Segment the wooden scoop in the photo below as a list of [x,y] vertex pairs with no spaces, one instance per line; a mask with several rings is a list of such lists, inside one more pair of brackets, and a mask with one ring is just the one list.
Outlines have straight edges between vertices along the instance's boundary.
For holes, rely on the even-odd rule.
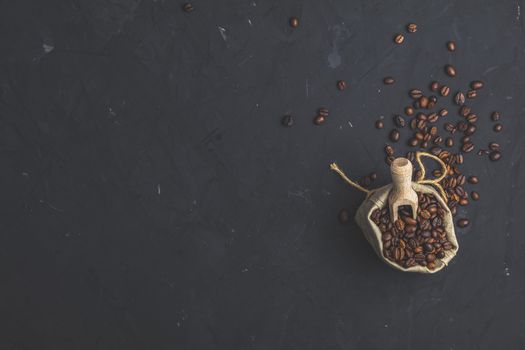
[[408,159],[400,157],[394,160],[391,165],[391,174],[393,185],[388,198],[391,219],[393,223],[398,217],[398,208],[404,205],[408,205],[412,208],[413,218],[417,219],[418,199],[417,193],[412,189],[412,173],[413,169],[412,164]]

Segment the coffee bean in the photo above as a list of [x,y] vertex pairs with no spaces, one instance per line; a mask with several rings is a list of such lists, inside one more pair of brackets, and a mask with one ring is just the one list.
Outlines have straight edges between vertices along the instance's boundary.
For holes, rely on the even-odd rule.
[[450,41],[448,42],[447,43],[447,49],[452,52],[456,50],[456,46],[454,41]]
[[405,111],[404,109],[406,115],[408,116],[412,116],[414,114],[414,110],[413,107],[409,106],[405,107]]
[[462,132],[466,131],[468,127],[468,124],[466,122],[460,121],[459,121],[456,126],[457,129]]
[[392,156],[394,154],[394,150],[392,146],[388,145],[386,145],[385,148],[385,152],[387,155],[388,156]]
[[415,138],[410,138],[408,142],[409,146],[414,147],[418,145],[419,141],[419,140]]
[[350,218],[350,214],[347,209],[344,209],[344,208],[340,210],[338,217],[341,224],[346,224],[349,222]]
[[402,128],[406,126],[406,122],[404,118],[403,117],[399,115],[395,115],[394,117],[394,121],[397,127]]
[[490,153],[490,151],[486,150],[479,150],[477,154],[479,155],[477,156],[481,156],[486,155]]
[[466,118],[468,122],[473,123],[475,123],[477,120],[478,119],[476,114],[472,113],[470,113]]
[[429,131],[429,134],[432,136],[436,136],[438,131],[438,130],[437,126],[432,126]]
[[290,127],[294,124],[294,120],[292,116],[290,115],[285,115],[284,117],[283,115],[281,122],[283,126]]
[[415,89],[411,89],[409,93],[412,98],[414,99],[418,99],[422,97],[422,93],[421,90]]
[[460,107],[459,114],[464,117],[466,117],[470,114],[471,110],[471,108],[466,105],[464,105]]
[[477,94],[476,90],[469,90],[467,93],[467,98],[470,98],[471,99],[476,97],[477,95]]
[[397,34],[394,38],[394,42],[399,45],[399,44],[403,43],[404,39],[404,36],[401,34]]
[[449,122],[447,122],[444,124],[444,128],[447,132],[454,133],[455,133],[456,129],[456,126],[453,124]]
[[497,124],[495,124],[493,128],[494,131],[497,132],[498,132],[502,131],[503,127],[503,125],[499,123]]
[[479,180],[477,176],[472,176],[474,175],[470,176],[469,175],[468,182],[471,184],[476,184],[480,181]]
[[461,228],[463,228],[469,225],[469,223],[470,223],[468,219],[464,218],[457,220],[457,225]]
[[499,121],[500,119],[500,113],[498,112],[493,112],[491,115],[492,122],[493,121]]
[[392,142],[397,142],[399,140],[400,136],[400,134],[398,130],[395,129],[390,132],[389,137]]
[[470,87],[474,90],[478,90],[482,88],[483,88],[484,85],[482,81],[473,81],[470,83]]
[[500,145],[498,143],[492,142],[490,143],[489,144],[489,149],[493,151],[499,151],[500,149]]
[[314,119],[314,124],[316,125],[320,125],[324,123],[326,117],[322,115],[317,115]]
[[473,151],[474,149],[474,144],[471,142],[469,142],[462,145],[461,150],[465,153],[469,153]]
[[478,192],[474,191],[472,191],[470,197],[475,201],[479,200],[480,196],[479,196]]
[[373,172],[375,173],[371,173],[369,176],[369,178],[373,181],[375,181],[377,178],[377,173]]
[[407,31],[411,33],[415,33],[417,30],[417,25],[415,23],[411,23],[407,25]]
[[436,92],[440,89],[440,86],[438,82],[437,81],[433,81],[430,86],[430,90]]
[[183,5],[183,9],[186,13],[190,13],[190,12],[194,11],[194,8],[192,4],[191,3],[187,3]]
[[446,138],[445,143],[446,146],[448,147],[452,147],[454,145],[454,141],[451,137],[447,137],[449,138]]
[[429,100],[427,107],[429,109],[433,109],[437,103],[437,97],[435,96],[431,96],[430,95]]
[[429,103],[429,101],[428,97],[425,96],[421,96],[418,101],[419,102],[419,106],[422,108],[427,108]]
[[440,251],[436,253],[436,257],[439,259],[441,259],[445,258],[445,254],[444,251]]
[[439,112],[439,116],[442,117],[444,117],[448,115],[448,110],[446,109],[441,109]]
[[462,154],[457,154],[456,157],[456,163],[458,164],[462,164],[464,160],[464,158]]
[[469,124],[467,129],[464,132],[465,135],[469,136],[473,135],[476,131],[477,128],[476,125],[473,124]]
[[468,205],[469,203],[468,199],[465,198],[461,198],[458,202],[459,205],[464,206]]
[[429,263],[431,263],[435,261],[436,259],[436,255],[432,253],[430,253],[426,255],[426,261]]
[[445,67],[445,71],[447,75],[451,77],[455,77],[456,76],[456,72],[455,68],[451,65],[446,65]]
[[440,136],[439,136],[435,138],[433,142],[436,144],[440,144],[443,143],[443,138]]
[[498,151],[492,151],[489,156],[490,160],[494,161],[498,161],[501,157],[501,153]]
[[347,84],[344,80],[341,80],[337,81],[337,88],[341,91],[345,90],[347,86]]
[[450,88],[447,86],[445,85],[441,87],[440,92],[441,96],[448,96],[450,92]]
[[461,139],[461,143],[463,143],[463,144],[471,141],[471,140],[470,136],[463,136]]
[[394,78],[390,77],[385,77],[383,80],[384,84],[389,85],[395,84],[393,83],[395,82]]
[[463,105],[465,102],[465,97],[463,93],[462,92],[458,92],[454,97],[454,102],[458,105]]
[[325,116],[323,117],[328,117],[328,113],[329,111],[327,108],[323,107],[318,110],[318,115]]
[[375,123],[375,127],[378,129],[380,129],[384,128],[384,124],[383,120],[377,120]]
[[291,17],[289,21],[291,27],[293,28],[297,28],[299,25],[299,19],[296,17]]
[[440,116],[436,113],[434,112],[430,114],[429,113],[427,120],[430,123],[434,123],[438,121],[439,117]]

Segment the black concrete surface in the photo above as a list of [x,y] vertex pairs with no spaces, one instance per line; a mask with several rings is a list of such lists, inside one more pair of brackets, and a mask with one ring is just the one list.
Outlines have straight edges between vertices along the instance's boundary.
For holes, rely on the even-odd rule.
[[[123,0],[19,1],[0,2],[0,349],[20,349],[520,349],[525,348],[525,172],[521,158],[524,150],[525,46],[525,1],[243,1],[195,0],[193,13],[182,12],[182,1]],[[410,102],[406,92],[413,87],[425,88],[431,80],[446,81],[453,90],[464,89],[471,80],[482,79],[487,85],[472,103],[479,117],[476,143],[483,148],[490,140],[502,143],[503,159],[495,164],[473,153],[466,156],[463,172],[478,175],[481,200],[459,212],[473,221],[470,227],[457,231],[461,247],[458,256],[446,270],[432,276],[399,273],[379,261],[353,221],[344,227],[336,220],[339,209],[346,206],[353,214],[364,197],[329,171],[328,164],[335,160],[355,179],[374,171],[378,172],[377,186],[390,182],[383,151],[392,116]],[[391,40],[409,21],[419,24],[419,30],[398,47]],[[492,110],[501,110],[504,132],[493,134],[489,117]],[[318,128],[311,123],[319,106],[331,109],[328,121]],[[445,63],[455,64],[459,75],[453,80],[442,72]],[[288,112],[296,118],[293,128],[281,127],[280,118]],[[345,79],[350,87],[342,93],[334,87],[337,79]],[[458,51],[450,54],[444,46],[449,39],[457,41]],[[288,24],[289,16],[298,16],[301,25],[295,31]],[[394,75],[397,84],[385,88],[381,78]],[[378,132],[372,124],[384,115],[386,128]],[[448,118],[458,120],[449,98],[442,102],[454,111]],[[399,155],[409,149],[398,145]]]

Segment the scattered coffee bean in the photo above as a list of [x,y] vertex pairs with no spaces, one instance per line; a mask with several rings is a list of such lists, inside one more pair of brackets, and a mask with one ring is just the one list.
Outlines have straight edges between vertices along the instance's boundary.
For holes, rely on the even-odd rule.
[[438,145],[443,143],[443,138],[440,136],[439,136],[435,138],[433,142],[436,144],[438,144]]
[[464,218],[463,219],[459,219],[457,222],[457,225],[461,228],[463,228],[469,225],[469,223],[470,223],[468,219]]
[[194,8],[192,4],[191,3],[187,3],[183,5],[183,9],[186,13],[190,13],[190,12],[194,11]]
[[446,65],[445,67],[445,71],[447,75],[451,77],[455,77],[456,76],[456,72],[455,68],[451,65]]
[[409,106],[405,107],[405,111],[404,109],[406,115],[408,116],[412,116],[414,114],[414,110],[413,107]]
[[416,147],[418,145],[419,141],[417,138],[410,138],[408,142],[409,146],[414,147]]
[[291,17],[289,21],[291,27],[293,28],[297,28],[299,25],[299,19],[296,17]]
[[328,117],[328,114],[329,110],[327,108],[323,107],[318,110],[318,114],[325,117]]
[[463,136],[461,139],[461,143],[463,144],[471,141],[471,140],[470,136]]
[[395,129],[391,131],[389,136],[391,141],[393,142],[397,142],[399,140],[400,136],[399,130]]
[[294,124],[294,120],[292,116],[290,115],[284,115],[282,118],[281,122],[283,126],[290,127]]
[[429,103],[429,101],[428,97],[425,96],[421,96],[418,101],[419,102],[419,106],[422,108],[427,108]]
[[474,144],[471,142],[470,142],[463,144],[463,146],[461,148],[462,152],[467,153],[469,153],[473,151],[474,149]]
[[475,201],[479,200],[480,197],[478,192],[474,191],[472,191],[470,195],[470,197],[473,198],[471,199]]
[[427,120],[429,123],[433,123],[437,122],[438,118],[439,120],[439,115],[436,113],[434,112],[429,114]]
[[493,121],[499,121],[500,119],[500,113],[498,112],[493,112],[491,115],[492,122]]
[[385,148],[385,152],[387,155],[388,156],[393,156],[394,154],[394,150],[392,146],[388,145],[386,145]]
[[395,84],[394,83],[395,81],[393,77],[385,77],[383,80],[384,84],[389,85]]
[[448,86],[444,85],[445,86],[442,86],[440,90],[440,94],[443,96],[448,96],[450,92],[450,88]]
[[465,97],[463,93],[462,92],[458,92],[454,97],[454,102],[458,105],[463,105],[465,102]]
[[473,176],[469,176],[468,181],[471,184],[475,184],[479,183],[479,180],[477,176],[471,175]]
[[406,126],[406,122],[404,118],[403,117],[399,115],[395,115],[394,117],[394,121],[397,127],[402,128],[404,128]]
[[377,173],[373,172],[375,173],[371,173],[369,176],[369,178],[373,181],[375,181],[377,178]]
[[503,128],[503,125],[499,123],[497,124],[495,124],[493,128],[494,131],[497,132],[501,132]]
[[450,137],[448,137],[447,139],[446,137],[445,144],[446,146],[450,148],[451,146],[452,148],[454,144],[454,140]]
[[448,115],[448,110],[446,109],[441,109],[439,112],[439,116],[442,117],[444,117]]
[[399,44],[403,43],[404,39],[404,36],[401,34],[397,34],[394,38],[394,42],[399,45]]
[[501,153],[498,151],[492,151],[489,155],[490,160],[493,161],[498,161],[501,157]]
[[467,115],[466,120],[470,123],[475,123],[477,120],[478,119],[476,114],[472,113],[471,113]]
[[473,81],[470,83],[470,87],[474,90],[480,90],[484,85],[482,81]]
[[349,222],[350,218],[350,214],[348,210],[343,208],[343,209],[340,210],[338,217],[341,224],[346,224]]
[[429,98],[429,102],[427,108],[429,109],[433,109],[437,103],[437,97],[435,96],[430,96]]
[[414,99],[418,99],[422,97],[423,95],[422,96],[422,91],[417,89],[413,89],[409,91],[410,96]]
[[320,125],[324,123],[326,117],[321,115],[317,115],[314,119],[314,124],[316,125]]
[[440,86],[438,82],[437,81],[433,81],[430,86],[430,90],[436,92],[440,89]]
[[452,52],[456,50],[456,46],[454,41],[448,41],[447,44],[447,49]]
[[384,128],[384,124],[383,120],[377,120],[375,123],[375,127],[378,129],[380,129]]
[[489,149],[492,151],[499,151],[500,149],[500,145],[498,143],[492,142],[490,143],[489,144]]
[[346,81],[342,80],[338,80],[340,81],[337,81],[337,88],[341,91],[345,90],[347,86],[347,85]]
[[467,98],[473,99],[474,98],[477,96],[477,91],[475,90],[469,90],[467,93]]
[[415,33],[417,30],[417,24],[413,23],[411,23],[407,25],[407,31],[411,33]]
[[473,135],[476,131],[477,129],[476,125],[472,124],[469,124],[467,128],[464,132],[465,135],[469,136]]

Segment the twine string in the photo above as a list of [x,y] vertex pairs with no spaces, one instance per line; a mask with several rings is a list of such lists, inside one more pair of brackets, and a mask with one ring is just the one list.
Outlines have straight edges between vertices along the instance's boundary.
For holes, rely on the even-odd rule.
[[[416,152],[416,160],[420,168],[421,172],[420,176],[415,180],[419,184],[428,184],[433,186],[437,188],[444,201],[447,202],[446,194],[443,188],[440,183],[447,175],[447,169],[445,163],[438,157],[426,152]],[[441,166],[442,170],[440,176],[434,179],[425,179],[426,170],[422,162],[421,157],[427,157],[435,160]],[[336,163],[330,163],[330,169],[335,172],[346,182],[351,186],[369,195],[373,190],[369,190],[363,187],[356,182],[347,177],[345,173],[340,169]]]

